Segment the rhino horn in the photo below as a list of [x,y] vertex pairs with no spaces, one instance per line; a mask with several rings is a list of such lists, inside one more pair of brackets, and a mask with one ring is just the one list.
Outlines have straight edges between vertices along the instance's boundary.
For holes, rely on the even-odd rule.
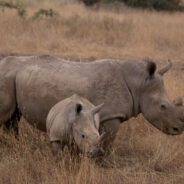
[[183,101],[182,97],[179,97],[173,101],[176,106],[182,106],[183,105]]
[[169,60],[168,59],[168,64],[158,71],[159,74],[162,75],[168,71],[172,66],[172,62]]
[[94,115],[100,111],[104,105],[104,103],[101,104],[97,106],[92,109],[92,114]]

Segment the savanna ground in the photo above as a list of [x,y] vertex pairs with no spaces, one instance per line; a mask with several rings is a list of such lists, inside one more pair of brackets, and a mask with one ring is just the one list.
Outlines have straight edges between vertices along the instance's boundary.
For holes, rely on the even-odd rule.
[[[91,60],[99,58],[142,58],[149,57],[156,61],[159,67],[167,63],[168,57],[174,62],[174,67],[164,76],[166,89],[171,97],[184,96],[184,13],[174,13],[136,10],[121,6],[114,8],[97,8],[89,9],[71,0],[47,0],[43,1],[35,0],[21,0],[19,1],[10,1],[22,3],[27,10],[27,16],[24,20],[18,16],[15,10],[4,9],[0,14],[0,54],[4,55],[9,54],[34,54],[47,53],[56,55],[65,58],[73,59],[81,61]],[[69,183],[80,183],[133,184],[184,184],[184,135],[174,136],[169,136],[160,132],[153,127],[140,115],[140,116],[123,123],[114,144],[112,155],[116,163],[113,168],[102,168],[93,161],[82,157],[80,162],[78,159],[71,159],[67,153],[63,153],[61,160],[53,158],[49,148],[48,139],[46,134],[39,132],[28,124],[23,118],[20,123],[20,136],[18,141],[12,135],[8,135],[0,131],[0,183],[9,184],[42,183],[46,184]],[[30,17],[40,8],[52,8],[60,14],[50,18],[43,18],[32,20]]]

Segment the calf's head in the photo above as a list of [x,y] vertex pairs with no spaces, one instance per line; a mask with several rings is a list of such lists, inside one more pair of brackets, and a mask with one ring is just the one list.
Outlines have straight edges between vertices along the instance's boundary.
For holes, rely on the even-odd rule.
[[103,137],[99,135],[99,130],[98,132],[99,126],[99,117],[98,113],[101,109],[103,105],[103,104],[100,105],[95,107],[92,109],[83,109],[83,106],[80,104],[76,104],[75,111],[73,115],[72,116],[73,121],[72,126],[72,132],[73,138],[79,149],[89,157],[94,157],[99,155],[103,152],[101,148],[100,147],[100,141],[102,138]]
[[179,98],[173,101],[170,99],[164,87],[163,77],[164,73],[168,71],[171,67],[172,65],[173,64],[169,61],[168,65],[158,71],[156,71],[156,66],[154,62],[149,61],[147,67],[148,76],[145,80],[144,86],[140,101],[140,105],[141,111],[147,120],[153,125],[160,130],[167,134],[176,135],[182,133],[184,129],[184,108],[182,105],[182,100],[183,99]]

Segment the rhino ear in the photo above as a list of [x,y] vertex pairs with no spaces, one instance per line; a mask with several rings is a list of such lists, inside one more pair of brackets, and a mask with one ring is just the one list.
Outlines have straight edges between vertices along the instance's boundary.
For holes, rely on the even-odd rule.
[[153,76],[156,70],[156,65],[153,61],[149,59],[147,62],[148,62],[147,65],[147,67],[150,77]]
[[81,104],[76,104],[75,111],[78,116],[81,112],[83,108]]
[[71,123],[75,122],[77,116],[80,115],[81,112],[83,108],[82,109],[82,105],[77,103],[78,104],[72,104],[71,108],[70,106],[69,108],[68,121]]

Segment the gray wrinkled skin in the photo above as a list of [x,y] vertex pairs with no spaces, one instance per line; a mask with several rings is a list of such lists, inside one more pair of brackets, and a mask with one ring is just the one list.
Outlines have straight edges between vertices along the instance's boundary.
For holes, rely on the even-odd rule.
[[[142,113],[147,120],[153,125],[165,133],[175,135],[180,134],[184,128],[184,111],[182,103],[174,102],[169,98],[165,90],[163,80],[163,72],[157,71],[154,63],[150,61],[138,60],[124,60],[118,61],[110,59],[104,59],[89,63],[84,63],[64,61],[58,58],[51,56],[39,56],[35,57],[11,57],[11,64],[7,62],[10,58],[4,58],[3,65],[0,61],[0,70],[3,71],[1,75],[3,83],[0,84],[6,89],[2,93],[7,94],[6,98],[10,98],[9,102],[4,102],[3,96],[0,103],[2,107],[1,112],[7,111],[7,117],[3,117],[4,113],[1,115],[3,123],[14,111],[13,108],[17,105],[19,110],[22,114],[31,124],[35,124],[41,130],[46,131],[45,119],[52,106],[58,102],[76,93],[92,102],[95,105],[105,102],[103,109],[100,112],[100,133],[106,132],[106,139],[104,139],[104,147],[111,144],[119,128],[120,122],[127,120],[132,117]],[[12,73],[12,77],[7,76],[8,80],[3,79],[7,72]],[[4,105],[6,103],[6,109]]]
[[[92,157],[97,156],[101,151],[100,147],[100,143],[99,126],[99,122],[100,122],[98,113],[102,107],[102,105],[96,107],[86,99],[83,98],[75,94],[70,97],[63,100],[54,105],[49,112],[47,118],[46,123],[47,131],[51,144],[52,145],[58,143],[60,144],[60,148],[64,147],[65,144],[70,147],[74,144],[78,145],[79,150],[86,154],[87,156]],[[58,149],[52,147],[53,153],[57,153]],[[95,114],[94,112],[95,109]]]
[[14,56],[10,56],[6,57],[1,60],[0,61],[0,125],[1,125],[9,120],[12,116],[16,108],[17,103],[16,96],[16,88],[15,84],[16,76],[17,72],[19,71],[25,66],[35,62],[40,63],[49,63],[54,61],[56,62],[57,61],[57,57],[46,55],[40,56],[17,56],[19,57]]

